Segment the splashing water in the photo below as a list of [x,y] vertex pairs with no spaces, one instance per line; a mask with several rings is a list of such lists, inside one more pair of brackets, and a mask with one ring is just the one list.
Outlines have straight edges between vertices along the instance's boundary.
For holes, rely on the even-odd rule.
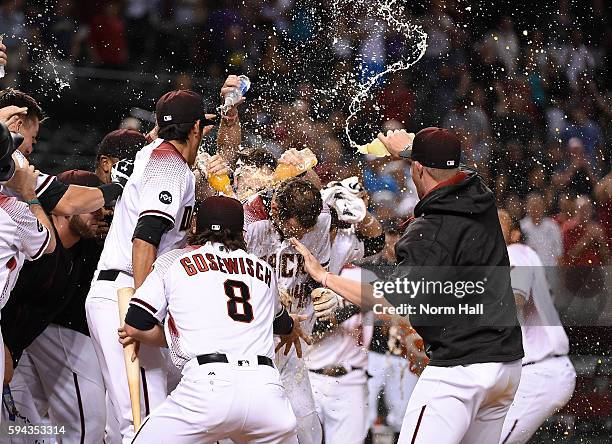
[[364,81],[356,81],[354,72],[344,75],[337,86],[349,84],[355,85],[353,89],[352,98],[348,108],[349,114],[345,122],[344,130],[351,147],[356,149],[360,146],[352,139],[350,129],[351,123],[362,109],[365,102],[371,98],[371,90],[378,82],[386,76],[397,71],[408,70],[422,58],[427,48],[427,35],[423,30],[421,26],[402,21],[398,17],[403,17],[405,12],[404,6],[396,0],[334,0],[332,10],[335,18],[340,15],[343,8],[349,7],[353,10],[364,7],[370,17],[375,17],[385,22],[389,27],[402,35],[410,45],[408,53],[397,61],[389,65],[382,71],[368,78]]

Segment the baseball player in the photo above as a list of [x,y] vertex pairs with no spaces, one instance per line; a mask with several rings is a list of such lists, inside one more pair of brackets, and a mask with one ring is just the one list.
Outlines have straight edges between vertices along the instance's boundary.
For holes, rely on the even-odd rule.
[[[305,359],[311,381],[316,408],[322,423],[326,442],[362,443],[367,433],[367,355],[366,350],[372,335],[372,324],[364,321],[364,315],[358,312],[358,307],[341,300],[339,304],[344,310],[341,316],[336,308],[334,320],[331,324],[324,321],[325,311],[316,314],[320,318],[315,324],[314,338],[321,338],[308,351]],[[383,247],[384,237],[380,223],[367,210],[363,198],[368,196],[356,177],[351,177],[339,182],[331,182],[321,190],[323,200],[329,206],[332,219],[330,236],[331,246],[329,271],[361,278],[361,269],[348,265],[353,262],[378,253]],[[330,291],[316,288],[315,292]]]
[[[55,248],[55,237],[49,221],[35,196],[34,187],[37,174],[32,166],[27,165],[21,166],[17,165],[12,157],[13,152],[20,142],[21,136],[10,133],[4,124],[0,124],[0,183],[21,189],[26,202],[20,202],[15,198],[0,194],[0,283],[2,290],[0,297],[0,308],[5,305],[16,282],[20,270],[25,260],[36,260],[44,254],[53,252]],[[4,345],[0,352],[0,374],[5,375]]]
[[[368,403],[369,413],[368,422],[370,430],[374,425],[379,417],[378,406],[378,400],[382,389],[384,393],[384,402],[386,410],[385,422],[392,430],[398,438],[403,419],[410,396],[418,379],[417,371],[408,358],[401,353],[396,353],[402,349],[400,347],[392,348],[398,342],[390,339],[391,326],[386,322],[374,324],[373,335],[368,356],[368,372],[371,377],[368,380]],[[376,267],[386,267],[395,266],[396,262],[394,247],[401,234],[399,223],[395,221],[385,226],[385,246],[380,256],[370,263]]]
[[[289,238],[295,235],[311,248],[320,263],[327,265],[330,259],[330,231],[331,217],[326,208],[323,212],[323,205],[319,189],[313,183],[301,178],[293,178],[284,182],[274,191],[268,207],[262,205],[254,206],[255,201],[245,204],[245,212],[247,251],[266,261],[274,269],[280,287],[285,288],[291,297],[287,304],[291,313],[307,316],[304,329],[310,335],[315,318],[310,294],[316,285],[303,270],[303,257],[290,245]],[[317,416],[307,369],[294,350],[287,356],[278,353],[276,359],[282,380],[298,422],[298,439],[301,444],[313,443],[320,444],[322,437],[321,425]]]
[[[173,249],[184,246],[187,232],[190,227],[194,204],[194,176],[191,170],[203,135],[211,130],[212,126],[205,126],[206,117],[202,109],[202,97],[193,91],[170,91],[161,97],[156,106],[158,133],[159,138],[139,151],[133,165],[133,172],[127,183],[125,191],[115,208],[114,216],[86,302],[87,321],[103,376],[105,386],[124,442],[128,442],[133,438],[132,416],[122,348],[116,339],[116,331],[119,326],[117,302],[117,289],[124,287],[140,287],[156,257]],[[144,346],[140,349],[142,410],[146,415],[164,400],[166,395],[166,374],[164,357],[158,348]]]
[[513,402],[507,414],[499,443],[507,444],[525,444],[548,417],[560,410],[570,399],[574,391],[576,375],[573,365],[567,355],[569,350],[569,341],[560,321],[551,297],[544,267],[536,252],[531,248],[519,241],[520,230],[505,210],[499,210],[500,222],[508,248],[511,270],[511,281],[521,322],[525,356],[522,361],[522,369],[521,380]]
[[[87,187],[63,184],[55,177],[41,172],[37,178],[36,195],[44,210],[48,213],[65,216],[89,213],[97,210],[104,206],[111,207],[123,191],[124,181],[121,174],[114,174],[115,181],[111,183],[106,182],[98,187]],[[43,115],[43,111],[35,100],[30,96],[20,91],[9,88],[0,93],[0,107],[17,107],[17,111],[26,109],[25,113],[18,113],[7,122],[9,129],[22,135],[15,152],[16,159],[22,166],[27,163],[26,159],[33,150]],[[0,189],[3,194],[17,197],[23,200],[23,190],[2,186]],[[122,165],[117,165],[116,169]]]
[[[90,214],[67,217],[52,216],[52,223],[58,240],[55,251],[36,262],[24,266],[8,303],[3,310],[2,327],[5,343],[16,365],[10,388],[18,412],[33,424],[40,424],[47,413],[53,424],[65,425],[62,443],[100,442],[104,439],[105,419],[105,392],[100,369],[86,325],[84,303],[101,250],[93,239],[106,225],[102,209]],[[64,183],[96,187],[101,181],[94,173],[75,170],[60,174],[58,178]]]
[[[365,308],[399,307],[416,306],[416,316],[409,314],[427,348],[430,362],[421,375],[410,398],[398,442],[415,444],[434,441],[441,438],[450,443],[498,442],[505,417],[519,384],[523,354],[521,334],[510,284],[509,261],[497,215],[493,193],[485,186],[476,172],[460,169],[461,143],[457,136],[444,129],[432,128],[423,129],[414,137],[402,130],[379,138],[394,157],[400,155],[411,160],[412,175],[420,200],[414,211],[415,217],[396,246],[399,266],[389,282],[449,282],[452,288],[448,293],[421,291],[409,294],[394,285],[390,291],[382,291],[384,298],[375,298],[374,287],[327,272],[310,252],[295,238],[290,241],[304,258],[304,267],[314,279],[351,301]],[[473,307],[469,316],[439,316],[430,310],[431,304],[454,304],[466,294],[460,294],[456,286],[462,279],[468,279],[474,287],[480,282],[481,290],[471,292],[462,302]],[[480,267],[470,276],[458,276],[454,274],[460,266]],[[435,305],[439,309],[448,305]],[[412,296],[420,299],[413,302]]]
[[187,248],[170,251],[158,258],[152,272],[131,299],[124,329],[119,330],[121,343],[126,344],[135,339],[144,344],[164,345],[168,339],[173,362],[182,369],[182,380],[166,401],[151,413],[135,436],[134,443],[170,442],[175,443],[211,443],[230,437],[234,442],[297,443],[296,420],[273,362],[274,352],[273,333],[289,335],[285,342],[289,347],[305,337],[299,327],[299,318],[288,314],[280,303],[274,270],[264,261],[246,252],[243,234],[244,215],[241,202],[227,197],[209,197],[199,205],[196,218],[196,233],[190,240]]

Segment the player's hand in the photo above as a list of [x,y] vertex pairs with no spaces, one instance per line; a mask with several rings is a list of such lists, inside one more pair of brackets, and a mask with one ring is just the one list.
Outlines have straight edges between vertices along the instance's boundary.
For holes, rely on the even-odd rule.
[[[235,75],[229,75],[225,81],[221,89],[220,94],[221,101],[223,102],[226,94],[239,87],[240,83],[239,77]],[[244,95],[240,100],[225,113],[224,118],[230,120],[234,120],[237,118],[238,114],[237,106],[245,101]]]
[[339,304],[338,296],[332,291],[326,288],[317,288],[312,291],[311,296],[316,318],[323,321],[333,321],[334,319],[333,313],[335,309]]
[[392,157],[399,158],[399,153],[405,150],[407,146],[411,146],[413,142],[415,135],[414,133],[408,133],[403,129],[401,130],[389,130],[385,136],[382,132],[378,134],[378,138],[385,146],[387,150],[388,150]]
[[295,347],[297,356],[298,358],[302,358],[302,348],[300,339],[305,341],[308,345],[312,344],[312,338],[302,330],[300,322],[306,320],[308,317],[304,315],[299,315],[291,314],[294,323],[292,331],[287,335],[281,335],[279,344],[275,347],[275,352],[277,352],[285,345],[284,355],[286,356],[289,354],[292,345]]
[[0,65],[5,66],[6,66],[8,61],[7,50],[6,46],[3,43],[0,38]]
[[118,330],[119,341],[124,348],[134,343],[134,350],[131,357],[131,362],[133,362],[138,358],[139,347],[140,343],[135,339],[129,336],[125,331],[124,327],[119,327]]
[[12,355],[6,345],[4,345],[4,386],[10,383],[12,379],[14,373],[13,360]]
[[[27,107],[20,107],[12,105],[0,108],[0,122],[4,123],[8,127],[18,122],[19,120],[27,115]],[[1,56],[0,59],[1,62]]]
[[133,172],[134,166],[134,160],[130,159],[122,159],[113,165],[111,172],[111,181],[114,183],[118,183],[124,188]]
[[229,175],[230,171],[228,166],[224,159],[219,155],[214,155],[209,158],[206,162],[206,172],[208,176],[218,176]]
[[25,200],[31,200],[36,199],[35,186],[36,188],[36,180],[39,174],[37,170],[24,159],[20,159],[13,153],[13,159],[15,163],[15,171],[11,179],[6,182],[5,186],[11,189],[20,195]]
[[316,282],[321,283],[324,281],[327,272],[321,265],[308,249],[299,241],[295,238],[291,238],[290,241],[295,250],[299,253],[304,257],[304,267],[306,271]]
[[158,134],[159,128],[156,124],[153,129],[148,133],[145,136],[146,140],[150,143],[157,139],[158,138]]

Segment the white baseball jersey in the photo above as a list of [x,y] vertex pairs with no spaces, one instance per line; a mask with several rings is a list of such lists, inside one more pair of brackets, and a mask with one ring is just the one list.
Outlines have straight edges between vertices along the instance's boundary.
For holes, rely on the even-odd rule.
[[513,244],[508,247],[508,251],[511,268],[511,282],[514,294],[522,296],[525,301],[522,316],[524,320],[522,324],[523,346],[525,355],[522,363],[530,363],[537,362],[547,357],[567,354],[569,350],[569,343],[568,338],[561,324],[552,300],[545,274],[545,270],[540,259],[535,251],[526,245],[520,244]]
[[[308,369],[320,369],[333,366],[342,365],[350,372],[342,378],[342,384],[361,384],[367,381],[366,371],[368,366],[368,358],[367,351],[372,338],[373,330],[373,323],[370,314],[357,313],[345,321],[332,332],[320,341],[309,347],[306,356],[306,364]],[[349,279],[363,281],[361,267],[347,266],[338,274]],[[340,298],[339,307],[349,304],[344,299]],[[363,371],[351,372],[350,369],[362,369]],[[332,258],[335,249],[332,245]]]
[[132,237],[139,218],[148,215],[163,217],[171,223],[171,228],[162,236],[158,249],[158,256],[171,250],[184,247],[187,231],[191,226],[195,195],[195,177],[186,161],[173,145],[160,138],[140,150],[136,155],[133,172],[125,187],[124,192],[116,204],[113,219],[98,266],[98,270],[120,270],[132,275]]
[[[286,289],[291,294],[293,301],[289,311],[295,314],[308,315],[308,324],[311,329],[314,322],[314,311],[310,294],[313,288],[308,281],[313,282],[304,269],[304,258],[292,246],[289,239],[283,239],[271,220],[265,219],[250,223],[246,229],[245,238],[247,242],[247,251],[264,260],[275,270],[278,284]],[[299,240],[311,251],[314,256],[324,267],[328,266],[330,258],[330,239],[329,235],[331,218],[325,207],[324,211],[320,214],[314,227]]]
[[274,357],[273,334],[273,319],[282,309],[279,301],[275,275],[272,269],[266,262],[242,250],[229,251],[222,244],[209,242],[200,247],[187,247],[166,253],[156,260],[153,270],[133,296],[130,303],[147,311],[160,322],[165,321],[165,332],[174,365],[180,368],[189,360],[199,355],[213,353],[223,353],[238,360],[260,356]]
[[28,205],[19,201],[14,197],[10,197],[0,194],[0,283],[2,290],[0,297],[0,308],[5,305],[15,284],[24,260],[36,260],[42,256],[50,241],[50,232],[43,226],[29,209]]

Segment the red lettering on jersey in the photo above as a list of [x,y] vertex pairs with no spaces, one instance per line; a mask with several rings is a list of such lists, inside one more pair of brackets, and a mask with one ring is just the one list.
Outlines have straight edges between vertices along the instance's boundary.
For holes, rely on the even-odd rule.
[[203,256],[203,255],[198,253],[192,256],[194,262],[199,272],[205,272],[209,270],[209,268]]
[[266,268],[265,273],[265,283],[266,283],[268,287],[270,287],[271,281],[271,279],[272,273],[270,268]]
[[244,260],[241,256],[239,259],[240,271],[241,274],[246,274],[245,266],[244,264]]
[[206,253],[206,258],[209,262],[209,266],[211,270],[216,271],[220,270],[219,269],[219,267],[216,262],[215,257],[212,253]]
[[220,271],[224,273],[227,273],[227,271],[224,266],[224,264],[222,260],[219,256],[216,256],[217,262],[219,268],[219,272]]
[[227,271],[227,273],[232,274],[237,274],[238,272],[238,260],[235,258],[223,258],[223,262]]
[[247,272],[252,278],[254,275],[253,264],[253,260],[249,258],[246,258],[245,261],[247,265]]
[[192,276],[196,274],[197,272],[196,268],[193,266],[189,257],[186,257],[180,260],[180,261],[188,276]]
[[263,282],[264,280],[264,278],[262,274],[263,270],[263,266],[261,262],[258,261],[256,264],[255,274],[256,278]]
[[6,265],[9,270],[12,271],[16,268],[17,264],[17,262],[15,258],[13,257],[11,257],[7,263],[7,265]]
[[263,259],[274,269],[276,269],[276,255],[271,255]]
[[292,252],[288,254],[281,254],[281,261],[280,272],[281,276],[286,278],[291,277],[295,275],[295,267],[290,267],[289,263],[294,264],[295,260],[295,256]]

